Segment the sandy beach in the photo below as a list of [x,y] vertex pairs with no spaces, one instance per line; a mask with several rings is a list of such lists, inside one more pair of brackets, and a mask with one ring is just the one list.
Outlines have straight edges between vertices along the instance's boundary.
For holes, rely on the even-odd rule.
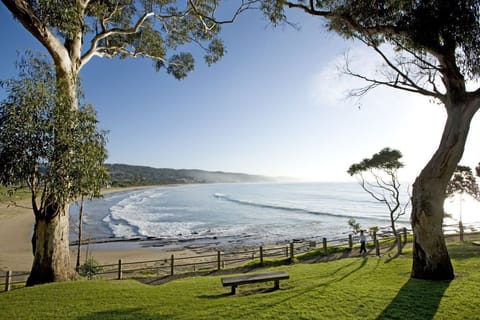
[[28,208],[29,202],[25,200],[17,202],[17,206],[7,206],[7,203],[0,203],[0,270],[4,270],[25,271],[30,270],[33,258],[32,254],[31,239],[34,221],[34,216],[32,210]]
[[[16,202],[16,206],[10,206],[6,203],[0,202],[0,270],[4,271],[8,270],[17,271],[30,271],[33,259],[31,244],[31,238],[34,222],[34,217],[29,200],[21,200]],[[179,250],[174,252],[151,247],[143,248],[136,248],[129,246],[123,247],[121,243],[116,245],[96,246],[89,246],[89,255],[94,258],[101,264],[113,264],[118,262],[118,259],[128,262],[162,259],[169,257],[173,253],[179,257],[184,256],[195,255],[195,253],[189,250]],[[76,257],[76,248],[71,247],[71,257],[72,265],[75,265]],[[85,249],[82,248],[81,262],[85,261]],[[126,190],[111,189],[105,192],[113,192]]]

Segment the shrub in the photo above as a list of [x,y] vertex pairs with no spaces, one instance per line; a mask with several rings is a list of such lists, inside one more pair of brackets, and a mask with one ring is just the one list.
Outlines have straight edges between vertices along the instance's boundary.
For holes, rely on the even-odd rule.
[[103,268],[94,258],[90,258],[85,261],[85,263],[81,265],[78,271],[80,275],[84,277],[88,277],[88,279],[91,279],[101,272],[103,272]]

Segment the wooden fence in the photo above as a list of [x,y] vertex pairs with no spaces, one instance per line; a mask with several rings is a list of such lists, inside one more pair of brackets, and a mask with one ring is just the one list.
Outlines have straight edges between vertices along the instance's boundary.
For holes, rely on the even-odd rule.
[[[168,257],[155,260],[128,262],[119,259],[118,263],[98,266],[94,272],[87,276],[91,278],[123,279],[128,278],[159,278],[191,273],[208,272],[243,266],[248,263],[262,265],[269,259],[289,258],[292,263],[296,255],[315,250],[327,257],[331,252],[353,249],[359,238],[349,234],[349,237],[332,239],[322,238],[320,243],[317,239],[293,241],[284,245],[270,246],[263,246],[228,252],[215,251],[201,255],[176,257],[172,254]],[[380,256],[382,249],[395,250],[397,254],[401,254],[403,246],[407,243],[409,230],[404,228],[397,232],[397,239],[387,232],[379,234],[373,231],[367,244],[370,250],[374,250],[375,255]],[[4,292],[16,288],[23,287],[29,272],[0,271],[0,287],[4,278]],[[445,229],[456,231],[459,240],[463,241],[465,230],[469,230],[470,234],[474,233],[479,235],[477,226],[449,225]]]
[[[9,271],[0,271],[0,278],[5,280],[4,281],[4,291],[9,291],[13,289],[21,288],[25,286],[25,283],[29,275],[29,272],[16,272],[8,270]],[[0,281],[0,285],[2,284]]]

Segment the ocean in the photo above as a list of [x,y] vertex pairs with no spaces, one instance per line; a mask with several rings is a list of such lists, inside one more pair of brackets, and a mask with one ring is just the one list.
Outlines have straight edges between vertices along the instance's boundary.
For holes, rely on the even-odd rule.
[[[387,230],[390,224],[387,209],[384,204],[375,200],[356,183],[243,183],[241,184],[201,184],[160,187],[106,194],[103,198],[86,201],[84,209],[84,239],[88,238],[95,242],[106,242],[136,240],[142,245],[155,246],[180,246],[199,242],[225,246],[269,244],[286,242],[298,239],[305,240],[337,239],[347,237],[351,230],[346,221],[354,217],[364,230],[376,226]],[[78,204],[72,204],[71,209],[71,240],[76,240],[78,236]],[[397,227],[409,227],[409,209],[406,214],[398,219]],[[408,197],[405,189],[404,200]]]

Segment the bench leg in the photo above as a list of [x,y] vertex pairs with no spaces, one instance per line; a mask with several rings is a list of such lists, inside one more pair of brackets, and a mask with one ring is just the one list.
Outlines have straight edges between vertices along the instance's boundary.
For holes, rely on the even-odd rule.
[[236,293],[236,287],[237,286],[233,285],[231,287],[231,295],[235,295]]
[[274,283],[274,290],[278,290],[280,288],[279,284],[279,280],[275,280]]

